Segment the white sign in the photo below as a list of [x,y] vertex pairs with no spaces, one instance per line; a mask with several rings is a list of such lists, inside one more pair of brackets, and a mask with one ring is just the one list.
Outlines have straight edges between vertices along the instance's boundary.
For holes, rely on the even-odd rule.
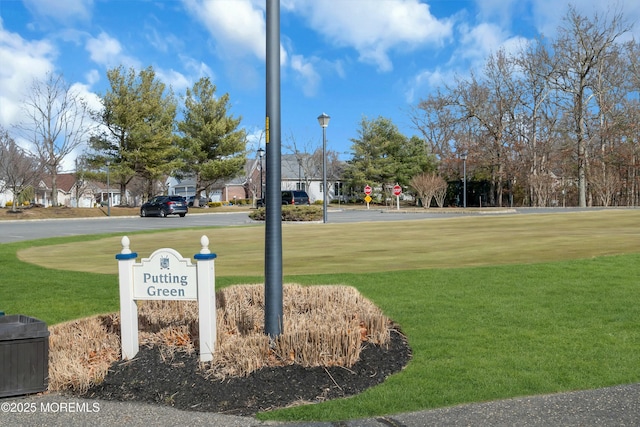
[[130,250],[128,237],[124,236],[121,241],[123,250],[116,256],[119,266],[119,275],[121,338],[122,358],[126,360],[135,357],[139,350],[138,327],[138,309],[136,300],[197,300],[199,317],[199,344],[200,362],[212,361],[216,338],[215,268],[214,263],[216,256],[208,249],[209,241],[206,236],[201,236],[201,251],[194,255],[197,265],[192,265],[190,260],[181,256],[177,251],[169,248],[158,249],[148,258],[143,259],[141,263],[136,263],[137,254]]
[[142,259],[141,263],[133,265],[133,297],[137,300],[197,300],[197,273],[196,266],[191,264],[190,259],[182,258],[178,252],[168,247],[154,251],[149,258]]

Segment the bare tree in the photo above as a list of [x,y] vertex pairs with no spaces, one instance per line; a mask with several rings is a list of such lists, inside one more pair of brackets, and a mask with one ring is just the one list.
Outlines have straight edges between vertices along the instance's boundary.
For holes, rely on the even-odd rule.
[[620,190],[620,179],[618,174],[610,173],[602,173],[602,171],[595,171],[589,179],[594,192],[599,201],[602,206],[609,206],[613,203],[614,197]]
[[452,155],[452,147],[457,138],[456,131],[456,126],[461,118],[452,111],[452,101],[442,93],[430,96],[426,99],[420,102],[417,107],[411,111],[410,116],[412,122],[415,128],[421,132],[425,140],[429,146],[429,152],[434,154],[438,159],[443,160]]
[[557,110],[553,102],[554,94],[552,90],[550,80],[555,71],[555,64],[541,39],[529,44],[515,56],[515,62],[519,73],[518,84],[523,90],[520,108],[522,113],[517,115],[518,124],[515,128],[516,136],[516,142],[514,146],[522,163],[523,168],[519,172],[523,182],[528,185],[528,193],[530,204],[534,206],[545,206],[549,199],[551,189],[548,185],[550,170],[553,166],[552,161],[557,154],[552,143],[550,137],[557,122]]
[[[638,169],[640,157],[640,101],[636,98],[635,100],[629,99],[625,100],[626,109],[624,132],[626,144],[625,148],[626,154],[624,163],[627,170],[624,177],[626,184],[626,193],[627,205],[636,206],[640,203],[640,174],[638,174]],[[635,41],[629,41],[625,47],[629,61],[629,74],[630,78],[628,83],[631,90],[636,93],[640,93],[640,44]]]
[[502,50],[490,56],[485,67],[484,76],[481,80],[473,74],[468,82],[460,82],[455,92],[455,103],[461,111],[461,116],[477,122],[480,126],[481,136],[474,141],[479,145],[477,149],[483,153],[483,158],[491,176],[491,183],[490,204],[502,207],[503,186],[507,173],[508,152],[513,144],[512,129],[516,122],[515,110],[520,103],[521,90],[518,86],[514,77],[515,69],[514,61]]
[[589,137],[587,131],[587,121],[589,106],[593,98],[592,80],[600,65],[611,54],[617,39],[631,28],[623,22],[623,16],[619,13],[614,13],[611,18],[596,13],[591,20],[579,14],[571,5],[564,19],[564,25],[559,28],[559,36],[554,44],[555,60],[558,65],[558,71],[555,81],[556,87],[566,95],[565,109],[572,119],[570,131],[575,139],[577,154],[577,165],[579,200],[579,206],[584,208],[587,204],[587,171],[589,155],[588,150]]
[[86,103],[78,91],[66,84],[62,75],[48,73],[44,81],[35,78],[24,102],[22,108],[25,120],[17,126],[25,138],[32,144],[46,171],[51,178],[52,186],[51,202],[54,206],[58,206],[57,191],[57,175],[60,170],[63,160],[73,151],[85,142],[91,130],[89,116],[89,111]]
[[443,207],[445,195],[446,195],[447,183],[443,178],[434,173],[423,173],[411,178],[410,185],[416,192],[417,196],[421,201],[424,209],[429,208],[431,203],[431,199],[435,197],[439,207]]
[[13,195],[12,211],[16,211],[20,196],[27,190],[34,187],[41,177],[42,169],[38,161],[39,160],[18,146],[14,139],[10,137],[8,133],[4,128],[0,127],[0,182],[3,182],[4,189],[9,189]]
[[285,149],[293,153],[294,156],[299,168],[299,180],[305,183],[305,188],[309,188],[313,179],[318,177],[322,170],[322,147],[317,146],[310,140],[304,144],[299,144],[296,139],[293,133],[289,133],[286,138],[287,142],[283,145]]

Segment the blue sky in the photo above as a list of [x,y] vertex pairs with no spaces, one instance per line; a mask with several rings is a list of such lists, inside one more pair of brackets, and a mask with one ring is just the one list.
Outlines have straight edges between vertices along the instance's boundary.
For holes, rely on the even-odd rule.
[[[470,70],[481,71],[486,56],[502,47],[511,52],[538,34],[553,38],[569,3],[558,0],[281,0],[281,63],[282,149],[295,141],[299,149],[309,152],[321,145],[322,131],[315,118],[324,112],[332,116],[327,132],[327,148],[342,154],[340,158],[349,158],[351,139],[356,138],[361,118],[389,117],[408,137],[418,133],[411,125],[407,112],[420,100],[456,75],[465,76]],[[202,76],[209,76],[217,88],[218,94],[229,93],[233,116],[242,116],[242,125],[250,135],[249,150],[257,150],[265,115],[265,0],[0,0],[0,124],[9,129],[20,120],[20,103],[33,78],[44,78],[46,72],[62,73],[69,84],[75,85],[92,105],[99,106],[96,94],[104,94],[108,88],[106,70],[121,65],[141,69],[152,65],[159,78],[180,96]],[[636,0],[579,0],[574,3],[578,11],[588,16],[616,5],[635,26],[633,36],[640,40],[640,2]]]

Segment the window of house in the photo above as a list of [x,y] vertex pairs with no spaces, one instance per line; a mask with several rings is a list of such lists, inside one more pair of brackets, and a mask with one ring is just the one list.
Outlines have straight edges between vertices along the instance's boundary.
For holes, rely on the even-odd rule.
[[343,194],[343,183],[341,182],[336,182],[334,185],[334,187],[336,192],[336,196],[338,196],[338,197]]

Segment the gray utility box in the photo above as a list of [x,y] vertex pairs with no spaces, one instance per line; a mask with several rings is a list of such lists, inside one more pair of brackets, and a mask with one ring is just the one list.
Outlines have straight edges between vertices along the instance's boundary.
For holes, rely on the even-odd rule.
[[6,315],[0,317],[0,397],[21,395],[45,391],[47,387],[48,372],[49,332],[45,323],[37,319],[21,315]]

